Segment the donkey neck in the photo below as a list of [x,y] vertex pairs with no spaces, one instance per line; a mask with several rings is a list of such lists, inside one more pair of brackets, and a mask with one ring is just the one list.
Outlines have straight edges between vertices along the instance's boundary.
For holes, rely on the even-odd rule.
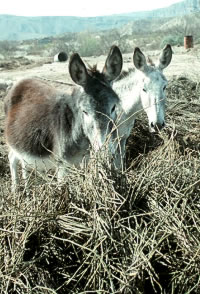
[[131,72],[126,76],[120,80],[114,83],[113,87],[116,92],[119,96],[120,100],[121,111],[126,115],[130,115],[134,113],[136,113],[142,110],[142,106],[140,94],[140,87],[141,77],[139,77],[137,72],[135,72],[137,71]]
[[60,140],[56,140],[60,144],[56,146],[57,152],[61,157],[74,164],[79,161],[79,157],[83,157],[89,147],[89,142],[83,131],[82,125],[82,121],[78,104],[79,99],[82,94],[79,89],[73,90],[72,96],[68,96],[67,98],[65,94],[60,96],[60,98],[58,102],[59,106],[59,118],[57,127],[59,131],[58,135]]

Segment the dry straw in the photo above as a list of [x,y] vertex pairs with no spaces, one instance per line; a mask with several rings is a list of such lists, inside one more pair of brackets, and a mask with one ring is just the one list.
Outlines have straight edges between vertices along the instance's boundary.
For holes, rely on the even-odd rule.
[[33,173],[30,177],[30,194],[26,195],[22,184],[20,192],[13,196],[10,192],[10,178],[7,159],[2,151],[1,163],[3,168],[0,192],[1,201],[0,224],[0,293],[50,293],[149,293],[200,293],[200,287],[200,119],[200,85],[185,78],[171,80],[168,87],[167,129],[158,135],[150,135],[143,116],[138,120],[129,140],[127,148],[127,171],[123,173],[112,170],[109,161],[103,152],[93,156],[88,166],[80,169],[73,169],[60,186],[55,180],[55,175],[49,174],[48,180],[40,178]]

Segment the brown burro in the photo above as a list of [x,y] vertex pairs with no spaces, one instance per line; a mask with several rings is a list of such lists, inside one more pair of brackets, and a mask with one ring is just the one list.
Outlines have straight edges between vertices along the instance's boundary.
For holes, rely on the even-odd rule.
[[58,167],[58,179],[63,179],[67,169],[66,166],[79,166],[85,157],[89,157],[89,148],[91,146],[96,151],[100,150],[105,144],[109,135],[108,149],[110,153],[114,152],[112,146],[112,138],[113,140],[116,132],[111,132],[116,118],[116,107],[119,102],[119,98],[111,86],[113,80],[120,74],[123,62],[121,52],[117,46],[112,46],[108,54],[102,73],[95,68],[87,69],[79,54],[76,53],[71,56],[69,63],[69,73],[75,84],[70,94],[64,91],[60,91],[43,81],[35,78],[24,79],[18,82],[11,88],[6,97],[4,106],[6,115],[5,130],[6,141],[9,148],[9,159],[12,182],[12,190],[15,191],[18,181],[18,175],[17,168],[19,161],[22,167],[22,175],[26,186],[28,177],[27,170],[32,166],[40,170],[54,169]]

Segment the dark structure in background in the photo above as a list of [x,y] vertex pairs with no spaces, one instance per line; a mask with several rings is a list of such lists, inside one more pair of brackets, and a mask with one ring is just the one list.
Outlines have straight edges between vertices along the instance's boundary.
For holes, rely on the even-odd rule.
[[61,52],[60,52],[54,56],[54,62],[63,62],[67,61],[68,57],[67,53],[63,51]]
[[193,48],[193,36],[191,35],[187,35],[189,36],[185,36],[184,39],[184,48],[186,49]]

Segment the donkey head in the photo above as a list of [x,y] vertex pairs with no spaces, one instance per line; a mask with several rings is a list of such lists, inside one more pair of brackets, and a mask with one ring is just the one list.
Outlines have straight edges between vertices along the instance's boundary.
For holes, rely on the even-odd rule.
[[147,114],[149,122],[149,128],[151,132],[155,132],[162,129],[165,125],[165,103],[166,97],[165,90],[167,85],[167,81],[165,77],[162,72],[163,69],[167,67],[170,63],[172,58],[172,50],[170,45],[168,44],[162,51],[159,58],[157,65],[148,65],[145,57],[139,48],[135,48],[133,57],[133,61],[135,66],[139,71],[142,76],[140,86],[140,94],[142,105],[144,109]]
[[[116,118],[116,106],[119,101],[117,94],[113,90],[111,86],[112,81],[120,74],[123,62],[121,52],[117,46],[112,46],[105,63],[102,74],[94,68],[87,70],[85,65],[78,54],[73,54],[69,63],[69,70],[71,77],[75,83],[81,86],[82,90],[78,98],[77,103],[79,110],[79,116],[85,136],[89,139],[90,143],[95,151],[99,150],[105,142],[109,133],[111,132],[113,126],[113,122]],[[109,149],[112,145],[110,142]]]

